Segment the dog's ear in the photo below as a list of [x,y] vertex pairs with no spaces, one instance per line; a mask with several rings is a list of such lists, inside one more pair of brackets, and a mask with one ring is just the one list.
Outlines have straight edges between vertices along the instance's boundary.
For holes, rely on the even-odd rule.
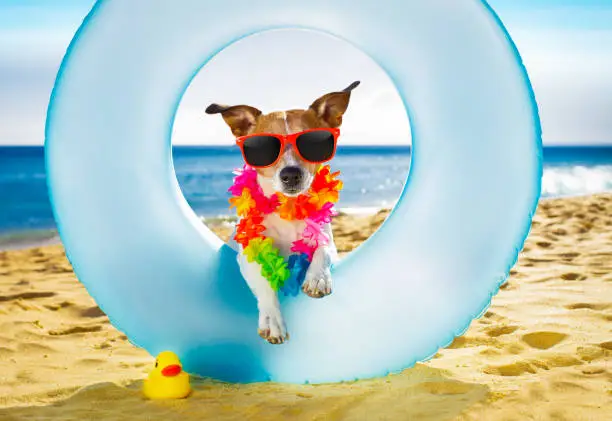
[[314,111],[319,118],[329,125],[329,127],[339,127],[342,122],[342,117],[347,109],[349,103],[351,92],[354,89],[360,84],[360,81],[355,81],[342,91],[329,93],[317,99],[310,105],[310,109]]
[[245,105],[227,106],[213,103],[206,108],[205,112],[208,114],[216,114],[221,113],[224,120],[230,128],[235,137],[243,136],[249,133],[252,128],[255,127],[257,118],[263,113],[261,111],[253,107]]

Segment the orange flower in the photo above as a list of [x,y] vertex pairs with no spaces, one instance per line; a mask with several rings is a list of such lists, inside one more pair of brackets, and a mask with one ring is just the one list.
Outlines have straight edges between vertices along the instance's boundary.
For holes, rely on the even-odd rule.
[[306,219],[309,215],[313,213],[317,210],[315,206],[309,200],[309,195],[299,195],[294,206],[294,210],[296,218],[300,220]]
[[278,196],[280,203],[278,210],[278,212],[281,218],[287,220],[291,220],[295,219],[294,216],[294,206],[296,199],[279,194]]
[[263,238],[262,232],[266,230],[262,223],[263,221],[263,216],[253,215],[241,219],[237,225],[236,230],[236,234],[234,237],[235,240],[244,247],[247,247],[250,241],[255,238]]
[[255,208],[256,203],[252,196],[250,190],[247,188],[243,188],[241,195],[237,197],[233,197],[229,199],[230,205],[230,209],[235,206],[237,211],[238,216],[246,216],[251,209]]
[[338,190],[342,189],[343,185],[341,181],[336,179],[339,176],[340,172],[330,173],[330,166],[325,166],[321,167],[315,176],[311,186],[312,190],[318,191],[322,191],[326,189],[331,190]]
[[288,197],[283,195],[279,195],[280,206],[278,209],[279,214],[282,219],[289,220],[302,220],[308,217],[311,213],[316,211],[316,205],[309,202],[309,196],[305,195],[301,195],[297,197]]
[[335,203],[339,200],[339,192],[336,190],[323,189],[322,191],[318,191],[311,189],[309,192],[310,197],[309,198],[309,202],[314,205],[316,209],[320,209],[324,204],[328,202]]

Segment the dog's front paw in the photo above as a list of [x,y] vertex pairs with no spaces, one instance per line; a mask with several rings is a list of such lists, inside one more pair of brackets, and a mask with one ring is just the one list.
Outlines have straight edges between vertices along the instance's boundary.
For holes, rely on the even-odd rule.
[[316,276],[308,277],[306,278],[302,287],[303,292],[309,296],[313,298],[321,298],[332,293],[332,281],[330,273],[317,273]]
[[272,307],[265,307],[260,309],[259,316],[259,322],[258,333],[262,338],[267,340],[270,344],[281,344],[288,340],[289,338],[284,321],[279,309]]

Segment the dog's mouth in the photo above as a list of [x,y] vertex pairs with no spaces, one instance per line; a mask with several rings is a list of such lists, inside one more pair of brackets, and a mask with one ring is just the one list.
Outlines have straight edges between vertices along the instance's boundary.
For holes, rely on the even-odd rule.
[[287,188],[283,188],[282,193],[288,196],[292,197],[297,196],[302,193],[302,188],[296,187],[285,187]]

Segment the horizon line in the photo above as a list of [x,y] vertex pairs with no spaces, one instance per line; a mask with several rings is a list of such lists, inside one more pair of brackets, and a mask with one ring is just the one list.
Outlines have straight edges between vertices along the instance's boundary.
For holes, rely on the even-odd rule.
[[[542,145],[543,148],[612,148],[612,142],[608,143],[571,144],[554,144]],[[356,148],[371,148],[376,147],[399,148],[412,148],[411,144],[403,145],[405,144],[348,144],[340,145],[339,143],[338,148],[343,148],[347,147]],[[236,145],[232,144],[227,145],[223,144],[173,144],[172,148],[225,148],[230,149],[235,148]],[[42,144],[0,144],[0,148],[43,148],[46,146]]]

